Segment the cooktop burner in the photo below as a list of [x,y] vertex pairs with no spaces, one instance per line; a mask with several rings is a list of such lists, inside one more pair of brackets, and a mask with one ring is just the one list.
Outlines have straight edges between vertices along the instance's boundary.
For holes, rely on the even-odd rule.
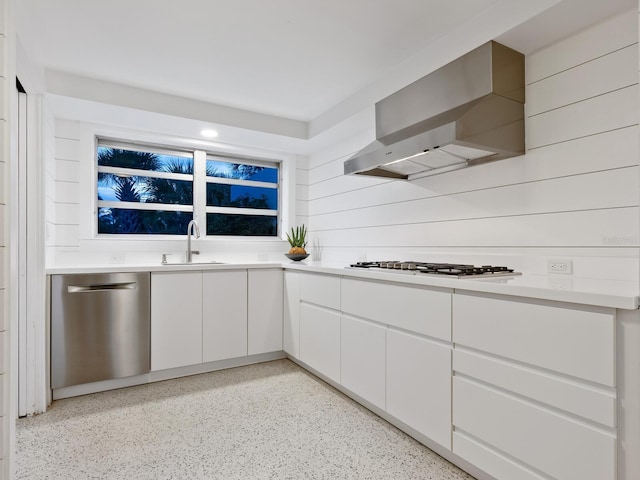
[[348,268],[357,268],[381,270],[392,272],[402,273],[438,275],[445,275],[460,278],[470,278],[515,275],[520,275],[521,273],[503,266],[493,266],[489,265],[477,266],[465,264],[435,263],[431,263],[412,261],[372,261],[370,262],[358,262],[349,266]]

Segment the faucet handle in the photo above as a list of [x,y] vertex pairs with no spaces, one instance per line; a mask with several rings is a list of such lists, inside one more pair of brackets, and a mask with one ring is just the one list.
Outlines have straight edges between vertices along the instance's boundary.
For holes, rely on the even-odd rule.
[[167,256],[172,254],[162,254],[162,264],[165,264],[169,263],[167,261]]

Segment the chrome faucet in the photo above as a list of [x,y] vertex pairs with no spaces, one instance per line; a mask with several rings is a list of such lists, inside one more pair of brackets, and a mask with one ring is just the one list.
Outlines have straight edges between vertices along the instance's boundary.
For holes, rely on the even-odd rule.
[[191,239],[192,233],[196,239],[200,237],[200,233],[198,224],[195,220],[191,220],[188,225],[187,230],[187,239],[186,262],[191,263],[193,254],[198,254],[201,252],[191,250]]

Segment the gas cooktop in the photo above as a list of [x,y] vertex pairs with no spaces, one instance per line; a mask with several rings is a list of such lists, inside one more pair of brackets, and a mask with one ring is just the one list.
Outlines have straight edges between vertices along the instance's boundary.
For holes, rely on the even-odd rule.
[[522,275],[520,272],[516,272],[512,269],[502,266],[493,266],[489,265],[477,266],[465,264],[437,263],[432,263],[412,261],[366,261],[353,264],[346,268],[356,268],[369,269],[394,273],[419,274],[423,274],[454,277],[457,278],[469,278]]

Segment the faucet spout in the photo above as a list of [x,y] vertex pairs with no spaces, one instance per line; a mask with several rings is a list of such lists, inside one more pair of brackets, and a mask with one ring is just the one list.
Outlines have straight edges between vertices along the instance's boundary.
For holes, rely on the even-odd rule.
[[194,252],[191,248],[191,240],[192,234],[196,239],[200,237],[200,232],[198,224],[195,220],[191,220],[188,225],[187,230],[187,241],[186,262],[191,264],[193,257],[191,256],[195,253],[197,254],[200,252]]

